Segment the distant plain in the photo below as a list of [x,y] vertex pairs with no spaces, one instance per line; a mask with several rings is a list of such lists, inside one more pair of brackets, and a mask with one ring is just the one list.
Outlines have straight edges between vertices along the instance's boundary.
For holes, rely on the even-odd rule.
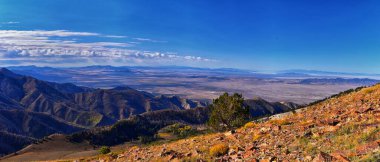
[[[372,85],[379,81],[375,79],[369,79],[363,74],[352,74],[321,72],[305,71],[290,71],[268,74],[252,71],[233,69],[211,69],[184,67],[125,67],[97,66],[66,68],[37,67],[33,66],[21,66],[19,67],[8,67],[12,70],[18,73],[35,77],[40,79],[54,82],[69,83],[98,88],[112,88],[118,86],[128,86],[142,91],[146,91],[155,94],[176,95],[191,99],[206,100],[210,100],[215,98],[224,92],[234,92],[241,93],[247,99],[259,97],[272,102],[279,101],[286,101],[304,104],[321,99],[345,90],[361,86]],[[372,76],[373,78],[379,76]]]

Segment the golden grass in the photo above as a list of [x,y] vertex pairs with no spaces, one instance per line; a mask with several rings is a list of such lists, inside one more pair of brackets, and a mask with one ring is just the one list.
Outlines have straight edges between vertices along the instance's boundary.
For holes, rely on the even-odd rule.
[[279,126],[292,124],[291,123],[291,122],[285,119],[273,119],[268,122],[272,124]]
[[228,153],[229,147],[225,144],[217,144],[213,146],[212,146],[209,151],[210,155],[215,157],[224,155]]
[[172,134],[168,133],[165,133],[161,132],[157,134],[160,138],[169,139],[167,138],[172,138],[173,137]]
[[245,124],[244,127],[245,129],[252,128],[256,127],[256,124],[252,122],[249,122]]
[[370,87],[366,88],[365,87],[362,91],[366,94],[372,93],[376,91],[380,88],[380,84]]
[[258,134],[254,134],[252,138],[253,141],[256,141],[262,137],[262,135]]

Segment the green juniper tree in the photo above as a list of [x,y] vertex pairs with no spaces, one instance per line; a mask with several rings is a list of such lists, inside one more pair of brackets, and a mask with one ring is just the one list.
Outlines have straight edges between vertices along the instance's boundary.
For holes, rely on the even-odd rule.
[[250,116],[249,111],[249,107],[244,104],[244,99],[241,94],[234,93],[231,97],[228,93],[224,93],[224,94],[213,100],[213,104],[211,105],[210,106],[210,115],[208,123],[208,125],[215,129],[219,131],[231,130],[239,127],[243,125],[247,122],[249,121]]

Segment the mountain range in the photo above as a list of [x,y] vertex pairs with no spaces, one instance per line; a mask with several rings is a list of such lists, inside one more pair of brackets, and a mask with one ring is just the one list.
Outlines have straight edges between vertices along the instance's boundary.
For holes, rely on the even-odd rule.
[[[86,131],[98,127],[108,126],[135,116],[141,114],[143,119],[152,122],[161,123],[161,126],[177,122],[193,124],[204,124],[207,119],[207,109],[201,111],[192,109],[199,107],[205,107],[207,104],[203,102],[181,98],[177,96],[155,95],[123,86],[107,89],[92,88],[79,86],[69,83],[57,83],[40,80],[29,76],[19,75],[3,67],[0,71],[0,135],[2,144],[0,147],[0,154],[7,154],[18,150],[30,143],[36,142],[40,139],[55,133],[70,134],[77,132]],[[251,115],[254,117],[266,116],[289,111],[298,107],[298,105],[291,103],[274,103],[268,102],[262,99],[245,100],[251,108]]]
[[[76,86],[72,84],[61,84],[39,80],[32,77],[15,74],[7,69],[3,68],[0,71],[0,131],[5,132],[1,136],[8,136],[15,134],[20,136],[14,137],[22,141],[29,141],[33,138],[37,139],[55,133],[72,133],[83,129],[112,124],[119,120],[128,118],[129,116],[146,112],[165,109],[173,109],[177,110],[194,108],[201,106],[205,106],[203,103],[180,98],[176,96],[154,96],[148,93],[132,89],[128,87],[118,87],[111,89],[98,89]],[[2,153],[12,151],[6,144],[10,140],[6,140],[0,147]],[[29,138],[21,138],[22,135]],[[19,149],[21,147],[14,147]]]

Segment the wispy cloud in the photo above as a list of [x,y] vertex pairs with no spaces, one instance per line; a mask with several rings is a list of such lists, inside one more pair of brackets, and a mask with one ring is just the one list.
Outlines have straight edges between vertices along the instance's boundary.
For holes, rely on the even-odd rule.
[[[0,63],[6,63],[23,64],[28,63],[39,64],[37,63],[46,64],[50,63],[55,64],[60,64],[77,63],[81,64],[102,63],[143,63],[151,64],[160,63],[167,63],[211,61],[210,59],[194,56],[185,56],[174,53],[153,51],[138,50],[135,48],[136,43],[111,42],[101,41],[89,41],[91,42],[77,41],[84,37],[102,37],[119,39],[117,38],[126,38],[126,36],[109,35],[105,35],[97,33],[85,32],[77,32],[62,30],[45,31],[45,30],[22,31],[14,30],[0,30]],[[145,41],[154,42],[150,39],[145,39]]]
[[12,21],[8,21],[10,22],[4,22],[0,24],[19,24],[21,22]]
[[0,30],[0,38],[15,37],[51,37],[55,36],[60,37],[79,36],[97,36],[101,35],[97,33],[83,32],[75,32],[63,30],[54,30],[50,31],[42,30],[24,31],[16,30]]
[[168,41],[163,41],[155,40],[148,38],[132,38],[135,40],[145,42],[161,43],[165,43]]
[[103,37],[112,38],[127,38],[127,36],[123,36],[113,35],[106,35]]

